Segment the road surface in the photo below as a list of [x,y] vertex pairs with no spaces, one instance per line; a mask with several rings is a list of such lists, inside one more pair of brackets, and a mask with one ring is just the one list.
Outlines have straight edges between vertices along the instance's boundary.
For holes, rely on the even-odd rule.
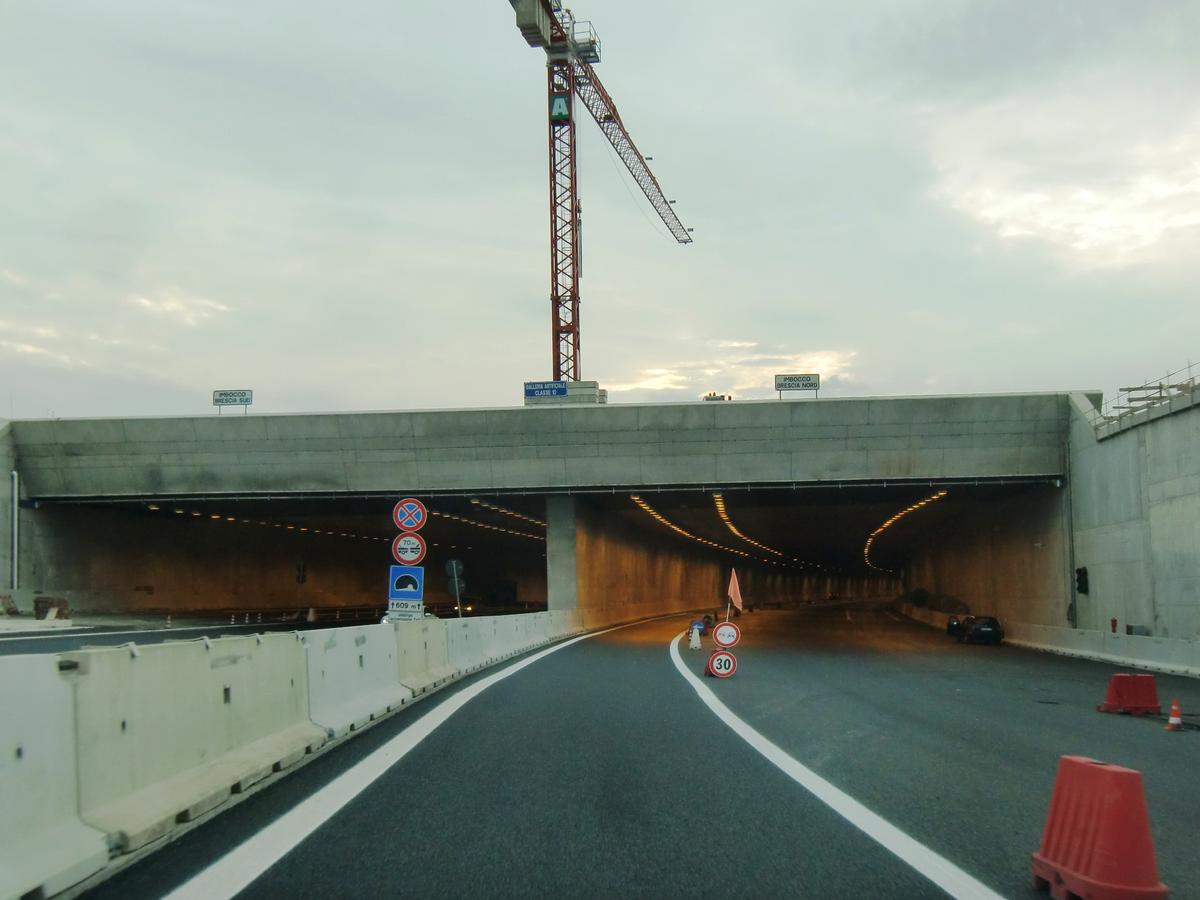
[[[424,897],[607,896],[659,897],[800,896],[943,897],[925,863],[939,859],[1001,897],[1031,897],[1029,853],[1037,849],[1059,754],[1084,754],[1143,771],[1161,876],[1178,897],[1200,896],[1200,875],[1194,865],[1200,771],[1194,764],[1200,732],[1166,733],[1160,721],[1097,714],[1111,666],[1009,648],[966,646],[886,611],[817,609],[743,614],[738,673],[730,680],[703,680],[734,716],[913,841],[917,862],[903,859],[801,786],[716,716],[672,661],[670,647],[686,619],[660,620],[578,640],[496,680],[529,657],[469,678],[348,741],[96,888],[94,897],[158,897],[185,885],[183,896],[223,896],[243,887],[245,897],[420,896]],[[1200,681],[1159,676],[1160,693],[1200,712]],[[687,651],[685,641],[678,653],[686,670],[698,675],[708,652]],[[374,766],[378,775],[357,795],[344,784]],[[378,762],[399,744],[412,747],[393,765]]]

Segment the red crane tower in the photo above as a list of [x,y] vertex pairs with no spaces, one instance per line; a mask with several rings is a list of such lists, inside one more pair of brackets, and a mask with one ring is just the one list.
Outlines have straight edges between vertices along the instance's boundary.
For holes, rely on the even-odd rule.
[[682,244],[691,243],[690,229],[683,226],[625,127],[612,100],[592,66],[600,61],[600,42],[590,22],[576,20],[560,0],[509,0],[515,11],[518,28],[531,46],[544,48],[547,55],[548,85],[552,364],[554,380],[580,380],[580,205],[577,192],[575,97],[584,105],[675,239]]

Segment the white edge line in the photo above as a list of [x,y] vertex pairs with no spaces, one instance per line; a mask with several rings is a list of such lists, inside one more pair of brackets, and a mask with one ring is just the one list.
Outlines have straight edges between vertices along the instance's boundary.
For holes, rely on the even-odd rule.
[[469,686],[441,703],[386,743],[277,819],[165,896],[169,900],[208,900],[231,897],[240,892],[309,836],[356,797],[468,702],[495,684],[549,655],[581,641],[633,625],[639,622],[593,632],[564,641],[513,664]]
[[685,666],[677,649],[683,633],[674,638],[669,647],[670,656],[675,666],[713,713],[742,739],[806,790],[880,845],[952,896],[957,897],[1003,900],[1001,896],[934,851],[926,847],[802,764],[733,713],[702,680]]
[[[164,628],[115,631],[95,631],[99,626],[86,625],[60,629],[60,633],[50,634],[41,633],[25,636],[18,632],[0,631],[0,640],[36,640],[75,637],[94,637],[142,635],[173,634],[196,631],[210,631],[217,628],[224,629],[236,628],[240,629],[261,627],[263,623],[207,626],[186,626],[174,628]],[[285,629],[280,632],[287,633],[294,629]],[[373,624],[368,620],[360,624]],[[87,634],[79,634],[84,630]],[[276,633],[266,631],[262,633]]]

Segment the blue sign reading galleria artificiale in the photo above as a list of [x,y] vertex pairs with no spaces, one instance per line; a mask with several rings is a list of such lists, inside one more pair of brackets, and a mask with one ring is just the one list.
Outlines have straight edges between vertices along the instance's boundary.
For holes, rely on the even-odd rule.
[[527,398],[557,396],[567,396],[567,381],[550,381],[548,382],[524,382],[524,396]]

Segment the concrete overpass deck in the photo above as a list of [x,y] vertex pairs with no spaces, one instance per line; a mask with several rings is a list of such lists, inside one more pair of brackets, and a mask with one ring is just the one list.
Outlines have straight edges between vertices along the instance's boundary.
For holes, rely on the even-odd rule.
[[863,481],[1056,478],[1064,474],[1069,394],[840,399],[808,401],[574,406],[468,410],[203,417],[14,421],[10,427],[26,495],[33,498],[164,497],[176,496],[413,493],[551,491],[658,486],[763,485]]

